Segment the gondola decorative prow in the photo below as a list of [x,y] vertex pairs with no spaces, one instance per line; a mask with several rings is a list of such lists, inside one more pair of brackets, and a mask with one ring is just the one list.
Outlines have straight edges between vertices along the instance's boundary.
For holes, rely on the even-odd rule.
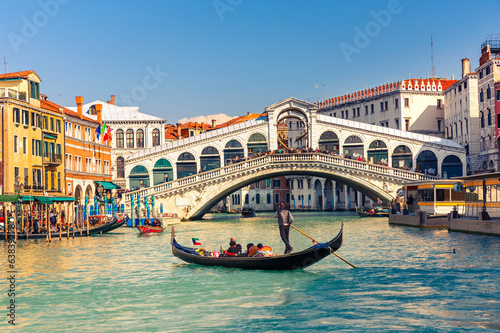
[[175,236],[175,232],[174,225],[172,225],[171,228],[171,245],[175,244],[174,243]]

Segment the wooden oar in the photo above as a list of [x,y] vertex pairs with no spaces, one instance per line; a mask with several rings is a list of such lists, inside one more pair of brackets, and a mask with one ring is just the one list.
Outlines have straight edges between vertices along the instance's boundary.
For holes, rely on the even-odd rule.
[[[319,242],[299,229],[292,225],[290,225],[290,226],[304,235],[312,240],[314,244],[318,244]],[[357,267],[350,263],[346,260],[341,257],[333,251],[331,252],[340,259],[354,268],[358,268]]]

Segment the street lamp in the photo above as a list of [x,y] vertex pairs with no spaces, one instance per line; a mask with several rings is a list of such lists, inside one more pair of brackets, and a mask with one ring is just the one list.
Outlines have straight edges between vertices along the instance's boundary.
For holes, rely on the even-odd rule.
[[99,195],[99,199],[100,203],[99,201],[100,207],[99,214],[101,214],[102,210],[102,205],[104,200],[103,196],[104,186],[103,188],[102,184],[99,184],[99,185],[97,189]]

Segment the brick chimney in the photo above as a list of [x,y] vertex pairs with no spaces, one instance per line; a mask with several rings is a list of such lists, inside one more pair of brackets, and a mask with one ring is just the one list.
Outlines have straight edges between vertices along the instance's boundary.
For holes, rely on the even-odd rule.
[[78,118],[82,119],[83,115],[83,109],[82,111],[83,101],[83,97],[81,96],[76,96],[75,99],[77,106],[77,108]]
[[212,119],[211,123],[212,121],[212,127],[216,127],[216,120],[214,119]]
[[177,131],[178,139],[181,139],[181,125],[182,125],[181,123],[177,123],[176,125],[177,127]]
[[113,93],[111,96],[111,100],[108,100],[107,103],[110,104],[115,105],[115,96]]
[[195,122],[194,125],[194,129],[198,129],[198,122]]
[[462,60],[461,58],[462,64],[462,78],[463,78],[467,75],[468,75],[470,71],[470,67],[469,60],[468,58],[463,58]]
[[103,105],[101,104],[96,104],[95,107],[97,115],[97,120],[99,123],[100,125],[102,122],[102,111]]

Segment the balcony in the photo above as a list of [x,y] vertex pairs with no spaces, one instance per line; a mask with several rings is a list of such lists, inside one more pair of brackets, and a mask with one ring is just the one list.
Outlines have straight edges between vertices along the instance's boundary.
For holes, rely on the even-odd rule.
[[2,97],[15,99],[27,102],[27,93],[25,92],[20,92],[16,90],[7,88],[0,88],[0,98],[2,98]]
[[43,159],[44,166],[45,165],[54,165],[56,166],[61,164],[62,162],[62,154],[50,153],[45,153]]

